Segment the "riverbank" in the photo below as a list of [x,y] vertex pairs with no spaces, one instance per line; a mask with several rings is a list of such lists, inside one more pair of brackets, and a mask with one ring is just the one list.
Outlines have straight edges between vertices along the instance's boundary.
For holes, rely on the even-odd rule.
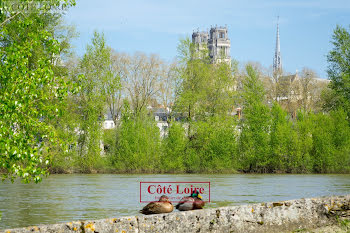
[[[64,233],[79,232],[97,232],[101,233],[120,232],[229,232],[321,232],[328,229],[347,229],[350,218],[350,195],[340,196],[301,199],[286,201],[254,204],[250,205],[234,206],[192,211],[184,212],[177,212],[166,214],[143,216],[136,216],[117,218],[87,221],[79,221],[59,224],[35,226],[1,231],[8,233],[47,232],[60,232]],[[306,229],[315,229],[315,231],[311,230]]]
[[[175,174],[180,174],[184,175],[189,174],[219,174],[217,175],[224,174],[281,174],[288,174],[292,175],[303,174],[308,175],[312,174],[317,175],[327,175],[346,174],[350,174],[350,171],[322,173],[318,172],[287,172],[279,170],[272,172],[252,172],[254,171],[249,172],[241,170],[231,169],[221,169],[214,170],[210,169],[199,172],[195,172],[189,171],[188,172],[180,170],[165,171],[161,170],[147,170],[137,169],[130,171],[116,169],[112,168],[92,169],[90,170],[74,169],[50,168],[49,171],[50,174],[139,174],[143,175],[152,174],[161,174],[165,175],[170,174],[170,175]],[[0,174],[1,176],[1,171]]]

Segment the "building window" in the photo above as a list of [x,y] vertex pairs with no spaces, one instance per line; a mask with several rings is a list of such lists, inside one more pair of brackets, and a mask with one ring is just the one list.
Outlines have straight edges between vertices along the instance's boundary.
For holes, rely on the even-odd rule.
[[220,38],[225,38],[225,33],[223,32],[220,33]]

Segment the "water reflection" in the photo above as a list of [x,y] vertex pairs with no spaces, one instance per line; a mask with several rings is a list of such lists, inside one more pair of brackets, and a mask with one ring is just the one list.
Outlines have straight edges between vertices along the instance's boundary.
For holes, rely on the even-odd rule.
[[251,174],[243,175],[239,174],[231,175],[140,175],[116,175],[96,174],[94,175],[52,175],[39,184],[23,184],[17,181],[13,184],[6,182],[0,183],[0,210],[3,216],[0,222],[0,229],[10,228],[49,223],[68,222],[73,220],[94,219],[132,215],[137,215],[143,204],[139,204],[139,181],[153,181],[179,181],[183,182],[204,181],[211,181],[211,203],[206,204],[206,208],[211,208],[224,206],[294,199],[305,197],[310,197],[346,194],[350,193],[350,175],[261,175]]

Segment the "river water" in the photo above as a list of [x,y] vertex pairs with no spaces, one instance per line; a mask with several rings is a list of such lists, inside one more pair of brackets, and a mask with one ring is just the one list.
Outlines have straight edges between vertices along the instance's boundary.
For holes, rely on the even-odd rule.
[[140,203],[140,182],[151,181],[164,182],[175,181],[190,182],[197,181],[211,183],[211,203],[207,203],[206,208],[253,203],[288,200],[300,198],[348,194],[350,193],[350,175],[265,175],[247,174],[221,175],[213,174],[207,175],[203,174],[195,175],[139,175],[99,174],[85,175],[52,175],[45,179],[39,184],[24,184],[20,182],[12,183],[8,181],[0,183],[0,211],[2,215],[0,222],[0,229],[4,229],[43,224],[50,224],[77,220],[96,219],[135,215],[139,215],[138,211],[144,204]]

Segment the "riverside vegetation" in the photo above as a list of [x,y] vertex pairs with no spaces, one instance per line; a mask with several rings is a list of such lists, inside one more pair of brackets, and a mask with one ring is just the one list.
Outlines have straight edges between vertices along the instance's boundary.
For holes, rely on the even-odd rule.
[[[115,52],[107,45],[103,34],[96,31],[82,58],[71,56],[70,40],[74,35],[74,30],[62,23],[62,12],[43,12],[38,1],[32,1],[39,11],[33,12],[23,12],[1,11],[0,18],[2,36],[0,51],[1,55],[0,82],[0,167],[5,178],[21,177],[26,181],[39,181],[48,171],[56,173],[75,172],[162,173],[220,173],[243,172],[272,173],[350,173],[350,94],[349,90],[350,80],[350,33],[339,25],[334,31],[332,42],[334,46],[328,56],[330,85],[322,87],[315,82],[316,74],[306,67],[301,74],[299,88],[295,89],[280,82],[283,73],[270,75],[257,64],[249,63],[242,69],[235,60],[231,65],[225,63],[211,64],[206,50],[198,50],[189,39],[181,40],[178,47],[178,59],[172,63],[165,62],[156,55],[137,53],[133,55]],[[169,126],[166,137],[162,138],[149,106],[172,109],[167,113]],[[103,117],[107,113],[111,116],[116,127],[108,130],[102,130]],[[74,6],[74,1],[51,0],[51,5]],[[282,98],[297,92],[300,97],[299,101],[292,103],[290,98]],[[237,107],[242,107],[242,118],[232,114]],[[105,148],[101,149],[101,141]]]

